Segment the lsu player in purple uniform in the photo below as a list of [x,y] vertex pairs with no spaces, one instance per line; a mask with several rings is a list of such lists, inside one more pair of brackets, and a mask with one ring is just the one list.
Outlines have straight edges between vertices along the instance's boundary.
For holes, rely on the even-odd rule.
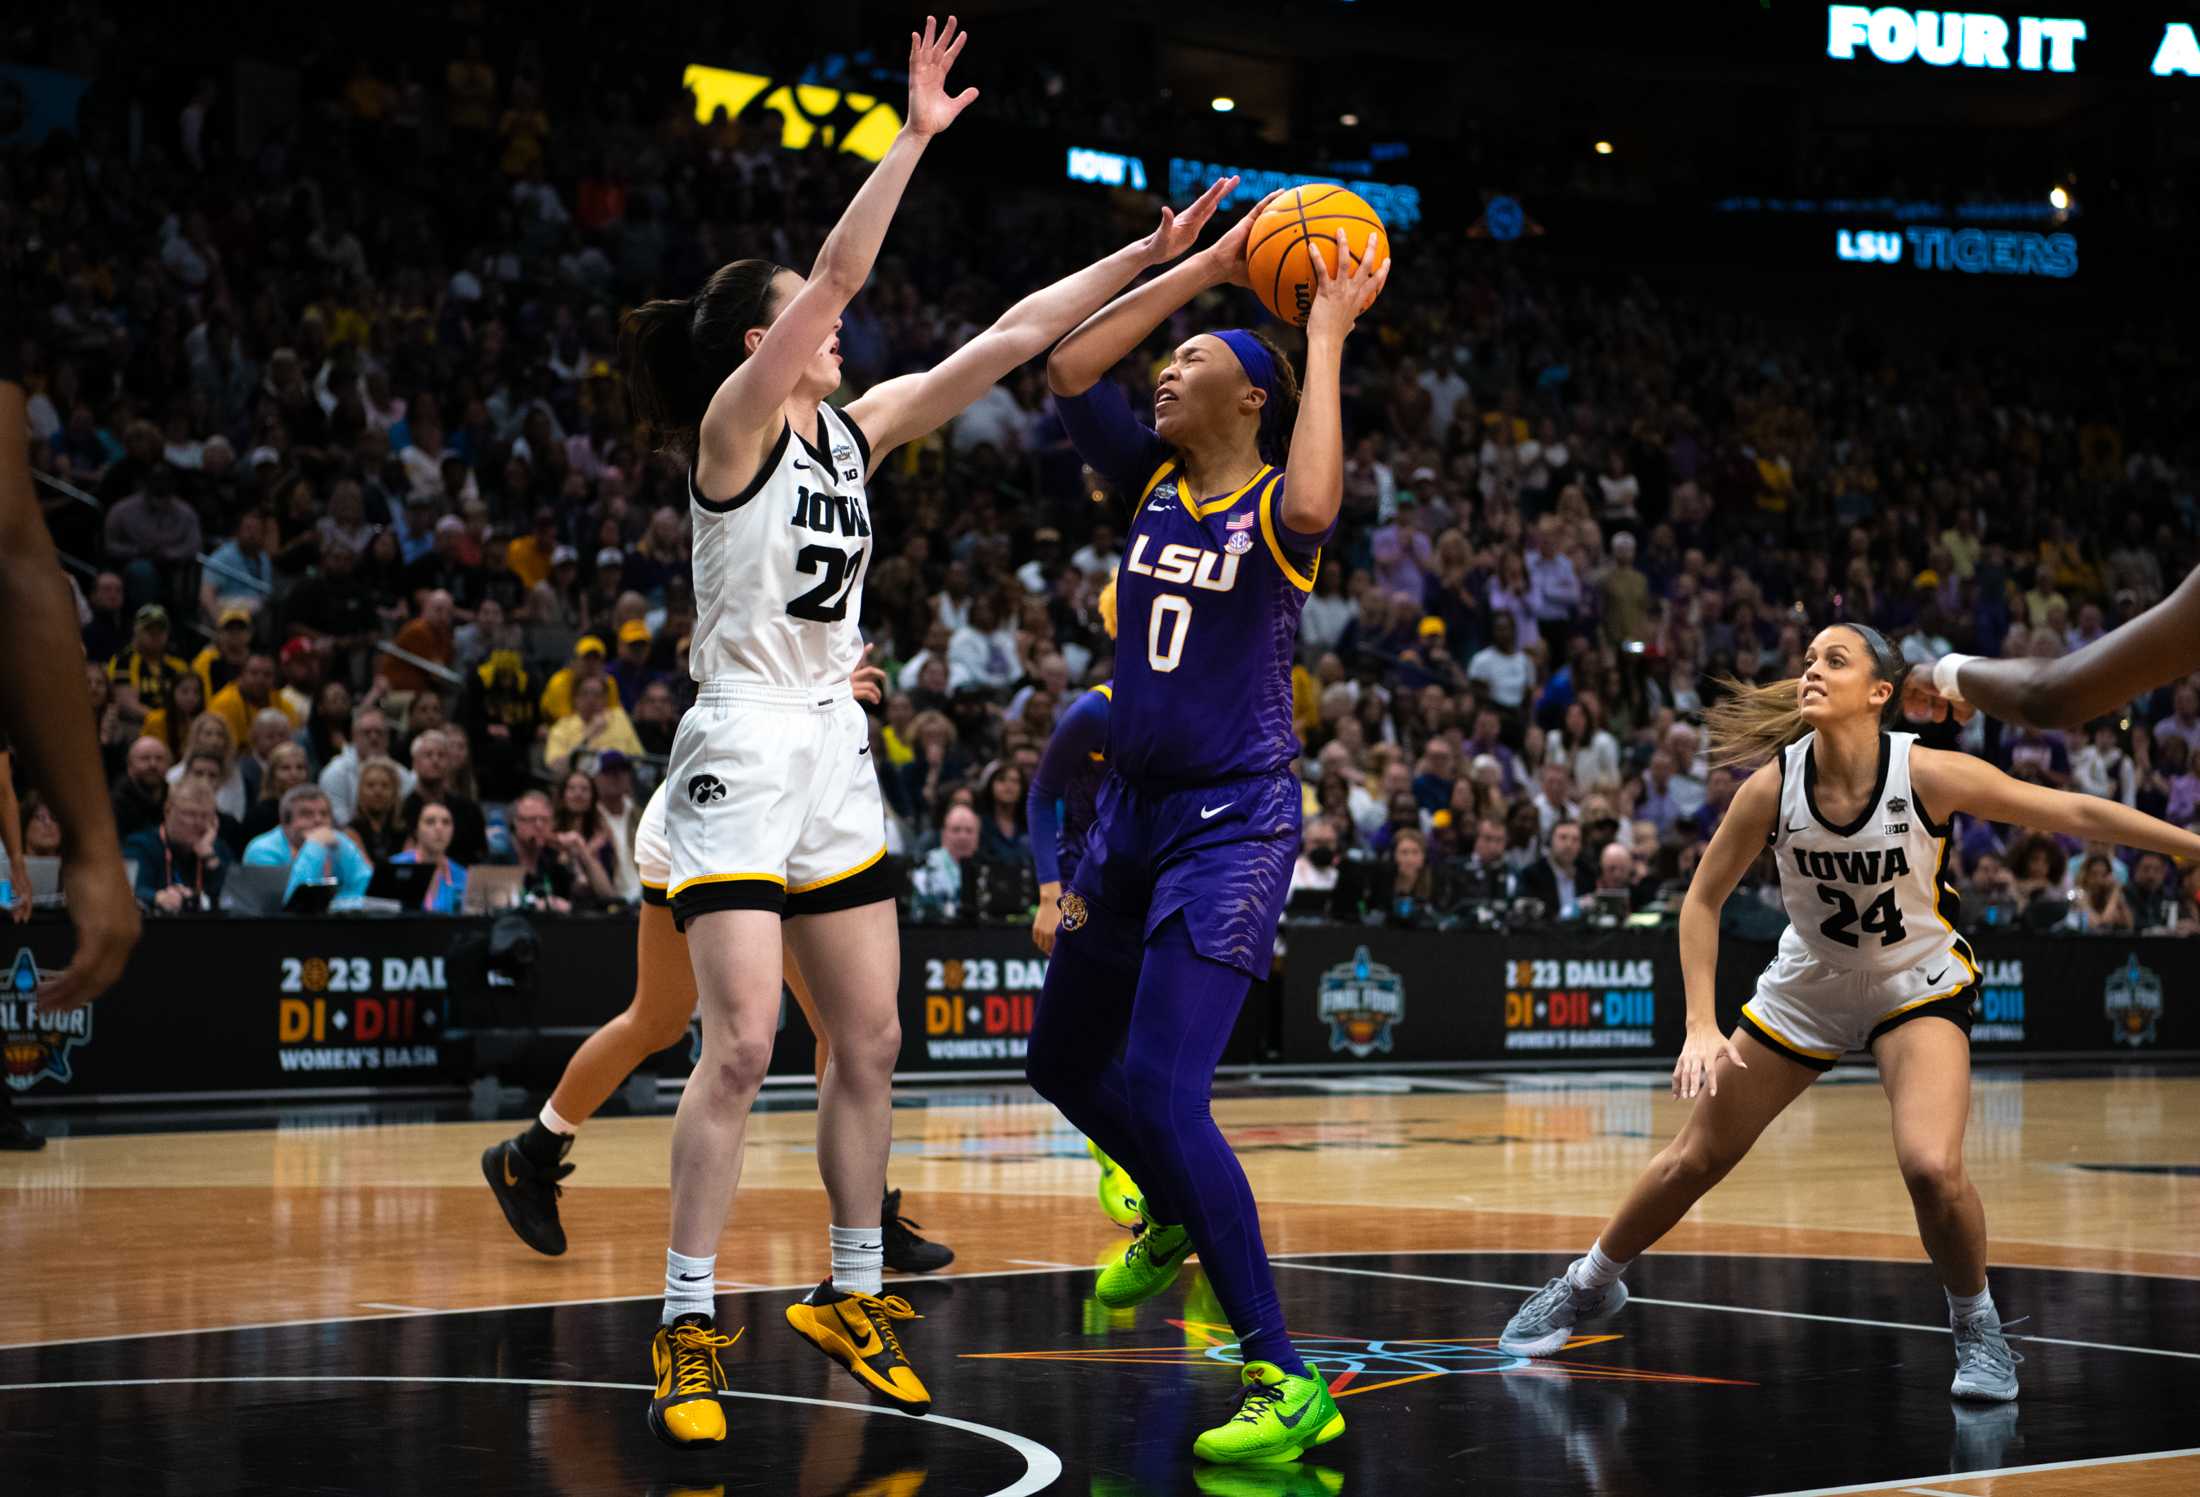
[[1218,243],[1103,308],[1061,343],[1049,359],[1049,381],[1077,450],[1130,504],[1117,602],[1120,636],[1108,732],[1108,770],[1085,849],[1061,899],[1057,940],[1029,1049],[1032,1085],[1143,1186],[1143,1226],[1120,1260],[1102,1269],[1095,1295],[1117,1309],[1160,1294],[1194,1249],[1240,1343],[1243,1365],[1238,1412],[1194,1442],[1197,1457],[1223,1463],[1284,1461],[1341,1435],[1345,1425],[1323,1381],[1300,1357],[1287,1334],[1248,1182],[1210,1113],[1212,1075],[1252,981],[1267,974],[1301,824],[1290,677],[1298,621],[1342,502],[1341,355],[1347,333],[1388,276],[1388,261],[1354,265],[1340,236],[1334,277],[1322,270],[1309,316],[1304,389],[1275,345],[1242,329],[1193,336],[1179,345],[1159,377],[1151,427],[1136,417],[1107,373],[1199,292],[1227,283],[1245,284],[1244,247],[1257,208]]
[[[1035,771],[1027,797],[1027,813],[1040,896],[1033,922],[1034,943],[1042,953],[1052,955],[1058,931],[1063,880],[1073,873],[1093,821],[1098,791],[1106,777],[1106,747],[1113,682],[1104,682],[1065,708]],[[1119,1226],[1136,1230],[1142,1220],[1136,1183],[1097,1143],[1088,1139],[1088,1147],[1101,1172],[1097,1191],[1103,1212]],[[1112,580],[1101,590],[1097,607],[1109,639],[1116,639],[1116,583]]]

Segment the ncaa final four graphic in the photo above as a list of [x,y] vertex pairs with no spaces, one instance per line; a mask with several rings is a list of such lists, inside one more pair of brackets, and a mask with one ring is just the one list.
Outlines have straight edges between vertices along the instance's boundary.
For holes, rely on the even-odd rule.
[[2153,970],[2141,964],[2134,952],[2107,980],[2104,987],[2104,1012],[2109,1021],[2112,1043],[2134,1047],[2149,1045],[2155,1041],[2164,1006],[2162,979]]
[[4,1053],[6,1085],[13,1091],[26,1092],[43,1078],[65,1085],[73,1079],[69,1052],[92,1039],[93,1011],[89,1003],[66,1013],[41,1013],[35,1001],[42,974],[30,949],[19,949],[9,970],[4,991],[0,991],[0,1053]]
[[1364,1059],[1376,1053],[1389,1053],[1394,1045],[1393,1027],[1402,1022],[1404,1011],[1403,981],[1395,969],[1372,960],[1368,947],[1358,946],[1351,960],[1328,969],[1321,978],[1318,995],[1318,1015],[1330,1027],[1329,1049]]

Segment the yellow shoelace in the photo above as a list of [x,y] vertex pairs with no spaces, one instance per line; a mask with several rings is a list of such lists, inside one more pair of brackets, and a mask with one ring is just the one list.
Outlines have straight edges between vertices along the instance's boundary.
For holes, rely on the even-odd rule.
[[717,1359],[717,1352],[736,1343],[743,1332],[738,1330],[731,1338],[695,1325],[674,1328],[669,1337],[674,1355],[675,1392],[682,1395],[708,1394],[714,1391],[713,1373],[719,1382],[724,1382],[724,1375]]
[[923,1318],[906,1299],[900,1296],[876,1296],[855,1292],[849,1297],[868,1314],[881,1338],[896,1358],[907,1361],[890,1322],[897,1320]]

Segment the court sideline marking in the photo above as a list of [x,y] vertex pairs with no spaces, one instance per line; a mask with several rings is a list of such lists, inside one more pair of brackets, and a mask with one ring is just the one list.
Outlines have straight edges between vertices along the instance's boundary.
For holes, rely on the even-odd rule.
[[[0,1354],[53,1347],[341,1324],[360,1324],[418,1316],[480,1314],[611,1304],[661,1299],[660,1290],[645,1293],[452,1307],[423,1308],[376,1315],[338,1315],[0,1344]],[[1508,1248],[1384,1250],[1380,1249],[1288,1252],[1268,1255],[1274,1267],[1295,1267],[1532,1293],[1543,1286],[1396,1274],[1295,1261],[1310,1258],[1429,1256],[1535,1256],[1535,1250]],[[905,1285],[1096,1271],[1099,1264],[983,1270],[933,1276],[887,1276],[887,1282]],[[1630,1297],[1632,1302],[1948,1333],[1946,1328],[1808,1315],[1803,1312],[1786,1312]],[[1816,1253],[1805,1254],[1676,1252],[1657,1255],[1670,1258],[1785,1257],[1835,1262],[1910,1262],[1914,1260]],[[2200,1354],[2023,1336],[2009,1338],[2108,1350],[2200,1359]],[[2122,1270],[2004,1265],[2032,1271],[2126,1277],[2170,1277],[2179,1282],[2193,1282],[2173,1275],[2125,1274]],[[808,1280],[796,1284],[750,1286],[747,1293],[805,1292],[816,1286]],[[1544,1255],[1563,1256],[1555,1249]]]
[[[1879,1493],[1906,1488],[1919,1489],[1923,1483],[1978,1480],[2036,1473],[2125,1465],[2200,1456],[2200,1446],[2178,1449],[1934,1475],[1919,1478],[1806,1489],[1770,1494],[1765,1497],[1847,1497],[1851,1494]],[[1981,1497],[1981,1494],[1948,1494],[1948,1497]]]
[[[654,1385],[595,1381],[419,1375],[259,1375],[150,1378],[0,1384],[0,1392],[212,1384],[413,1384],[553,1387],[629,1391],[654,1391]],[[1064,1473],[1061,1461],[1051,1448],[1011,1431],[941,1415],[913,1415],[894,1408],[811,1397],[746,1390],[721,1389],[718,1396],[848,1410],[864,1414],[909,1419],[950,1427],[1005,1445],[1023,1458],[1027,1470],[1017,1481],[988,1497],[1030,1497],[1052,1485]]]
[[[1950,1335],[1950,1327],[1732,1305],[1725,1305],[1630,1295],[1629,1303],[1845,1325],[1905,1330]],[[1271,1260],[1274,1267],[1392,1280],[1536,1293],[1545,1286],[1374,1270],[1319,1263]],[[2200,1361],[2200,1353],[2032,1335],[2010,1334],[2008,1340]]]

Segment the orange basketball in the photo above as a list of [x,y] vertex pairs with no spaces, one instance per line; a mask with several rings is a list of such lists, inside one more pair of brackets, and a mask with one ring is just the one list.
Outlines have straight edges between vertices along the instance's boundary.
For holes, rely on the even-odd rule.
[[1390,254],[1390,243],[1380,218],[1362,198],[1337,184],[1311,184],[1288,190],[1274,200],[1251,228],[1247,248],[1247,271],[1254,293],[1273,315],[1296,326],[1304,326],[1316,285],[1310,256],[1320,254],[1326,267],[1335,273],[1335,233],[1344,228],[1349,250],[1357,262],[1372,254],[1379,261]]

